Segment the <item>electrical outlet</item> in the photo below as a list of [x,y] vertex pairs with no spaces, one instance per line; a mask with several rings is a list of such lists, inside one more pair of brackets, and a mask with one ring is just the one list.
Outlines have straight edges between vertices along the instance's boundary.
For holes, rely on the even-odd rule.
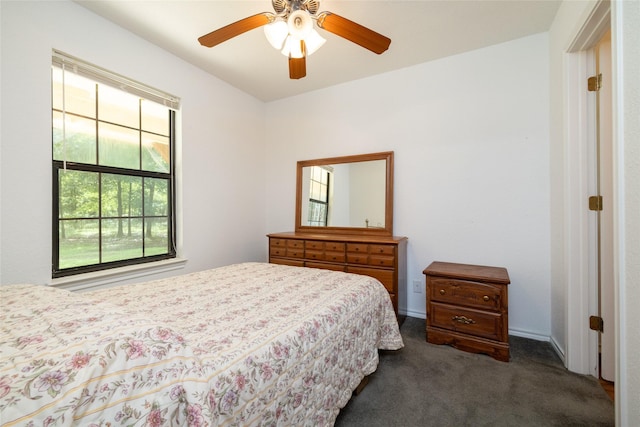
[[413,280],[413,292],[416,293],[422,293],[422,285],[420,280]]

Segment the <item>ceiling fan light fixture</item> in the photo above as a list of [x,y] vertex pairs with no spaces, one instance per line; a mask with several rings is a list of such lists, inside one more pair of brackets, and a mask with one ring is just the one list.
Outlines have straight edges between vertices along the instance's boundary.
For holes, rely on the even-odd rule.
[[276,20],[268,24],[263,27],[266,38],[273,47],[278,50],[282,49],[289,32],[287,23],[282,20]]
[[313,22],[310,14],[303,10],[296,10],[290,14],[287,20],[288,27],[290,35],[300,40],[304,40],[307,36],[313,29]]
[[306,45],[307,55],[311,55],[316,51],[322,46],[323,46],[326,41],[315,29],[312,29],[308,36],[304,40]]
[[305,45],[304,41],[296,38],[289,35],[285,40],[283,49],[281,51],[282,54],[290,58],[302,58],[306,56],[306,52],[303,51]]

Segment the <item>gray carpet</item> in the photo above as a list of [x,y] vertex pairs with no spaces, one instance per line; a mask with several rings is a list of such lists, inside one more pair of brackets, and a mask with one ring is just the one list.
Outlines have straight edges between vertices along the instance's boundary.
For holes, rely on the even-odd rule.
[[359,395],[354,396],[338,416],[335,425],[340,427],[379,426],[614,426],[614,404],[594,377],[571,373],[564,367],[549,343],[510,336],[511,359],[509,363],[497,361],[488,356],[463,352],[448,346],[440,346],[427,343],[425,339],[425,323],[423,319],[407,318],[400,329],[406,346],[400,351],[381,351],[380,363],[376,372],[370,376],[368,385]]

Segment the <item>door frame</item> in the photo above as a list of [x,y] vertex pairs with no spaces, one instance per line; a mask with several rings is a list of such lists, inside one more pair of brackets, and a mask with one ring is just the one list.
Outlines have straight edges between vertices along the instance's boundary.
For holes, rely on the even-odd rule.
[[564,97],[565,137],[564,161],[565,171],[565,203],[564,228],[567,234],[565,250],[565,277],[567,285],[566,302],[566,342],[565,365],[570,371],[599,377],[598,333],[588,328],[588,316],[598,313],[597,264],[597,249],[595,235],[597,225],[595,218],[587,208],[588,195],[594,194],[595,159],[592,146],[596,136],[596,127],[591,119],[594,115],[595,97],[590,97],[586,89],[586,79],[595,73],[595,61],[593,48],[611,27],[610,1],[601,0],[594,7],[565,54],[565,77],[566,81]]

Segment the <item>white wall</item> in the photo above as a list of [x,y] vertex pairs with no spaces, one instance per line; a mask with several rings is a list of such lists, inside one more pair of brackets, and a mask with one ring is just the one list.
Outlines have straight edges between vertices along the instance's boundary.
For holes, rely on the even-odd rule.
[[[424,285],[423,269],[436,260],[502,266],[508,269],[511,279],[509,302],[510,331],[526,336],[545,337],[550,336],[549,171],[549,101],[547,88],[549,84],[548,36],[540,34],[510,42],[267,104],[267,232],[285,231],[294,229],[294,217],[296,161],[318,158],[394,150],[395,170],[394,234],[408,236],[408,281],[419,280]],[[425,317],[425,289],[420,294],[409,292],[407,311],[412,316]],[[297,116],[284,127],[278,117]]]
[[51,49],[55,48],[120,74],[181,97],[182,105],[180,124],[182,169],[179,185],[182,190],[182,227],[183,255],[189,260],[184,271],[194,271],[245,260],[265,260],[265,198],[261,187],[265,170],[263,129],[264,104],[149,43],[101,18],[72,2],[11,2],[1,1],[1,132],[0,283],[30,282],[40,284],[51,283],[51,120],[50,77]]

